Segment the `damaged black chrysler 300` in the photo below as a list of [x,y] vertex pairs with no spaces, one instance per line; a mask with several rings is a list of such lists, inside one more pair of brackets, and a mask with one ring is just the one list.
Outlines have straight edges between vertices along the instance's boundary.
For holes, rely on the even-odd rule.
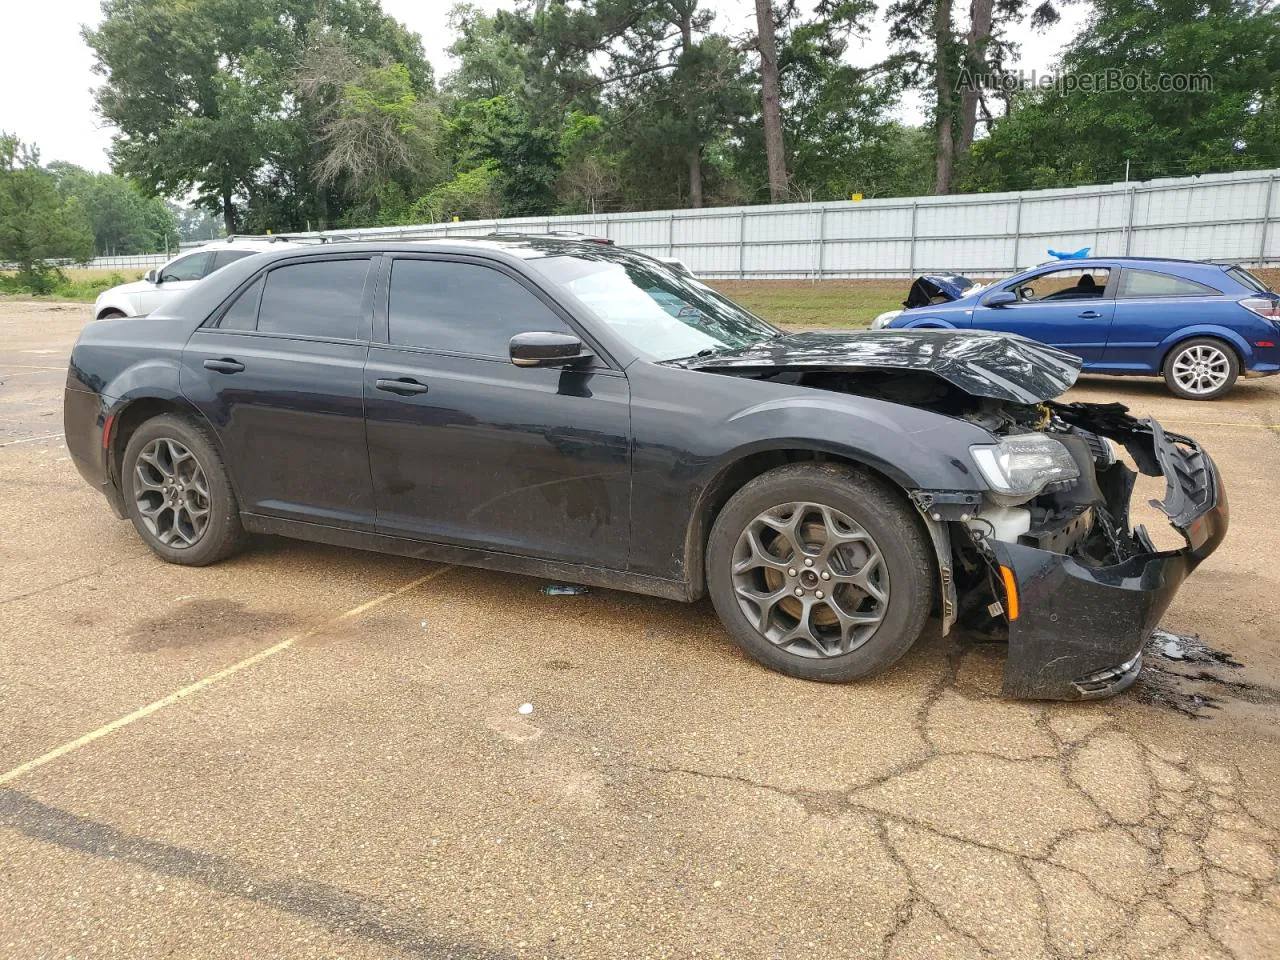
[[[872,674],[903,656],[936,610],[946,631],[964,614],[1008,623],[1007,694],[1076,700],[1114,694],[1137,676],[1143,644],[1183,579],[1220,543],[1227,526],[1226,498],[1215,465],[1196,443],[1113,405],[1055,403],[1079,372],[1075,357],[1019,338],[965,330],[786,335],[681,271],[634,252],[567,239],[507,239],[341,243],[259,254],[219,270],[159,314],[98,322],[87,327],[72,354],[63,414],[68,445],[80,472],[166,561],[200,566],[229,556],[255,531],[693,600],[708,593],[729,633],[753,658],[793,676],[838,682]],[[1162,508],[1187,545],[1161,552],[1127,514],[1136,474],[1116,456],[1122,448],[1143,473],[1166,478]]]

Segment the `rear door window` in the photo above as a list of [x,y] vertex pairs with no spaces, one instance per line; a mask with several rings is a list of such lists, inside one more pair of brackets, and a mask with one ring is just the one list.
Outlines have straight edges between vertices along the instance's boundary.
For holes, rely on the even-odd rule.
[[267,274],[261,296],[256,329],[260,332],[348,340],[363,339],[364,321],[362,308],[364,288],[371,261],[367,259],[345,259],[288,264],[274,269]]
[[224,250],[219,251],[214,254],[212,266],[209,272],[213,272],[237,260],[253,255],[253,251],[239,250]]
[[265,277],[259,277],[253,284],[241,293],[224,313],[218,324],[220,329],[243,330],[256,330],[259,302],[265,281]]
[[1153,271],[1126,269],[1122,273],[1117,296],[1121,298],[1164,297],[1212,296],[1220,293],[1220,291],[1194,281]]
[[389,336],[390,344],[478,356],[508,359],[510,338],[520,333],[538,331],[573,333],[557,315],[526,287],[504,273],[486,266],[448,261],[396,259],[392,267],[389,298]]

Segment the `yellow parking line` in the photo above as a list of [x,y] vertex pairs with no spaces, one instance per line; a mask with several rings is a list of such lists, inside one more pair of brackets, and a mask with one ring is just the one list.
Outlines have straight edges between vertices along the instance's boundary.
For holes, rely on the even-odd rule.
[[382,595],[350,609],[320,624],[277,643],[138,709],[18,766],[0,775],[1,786],[154,713],[293,646],[298,642],[315,635],[337,623],[356,616],[399,596],[450,571],[454,567],[443,567]]

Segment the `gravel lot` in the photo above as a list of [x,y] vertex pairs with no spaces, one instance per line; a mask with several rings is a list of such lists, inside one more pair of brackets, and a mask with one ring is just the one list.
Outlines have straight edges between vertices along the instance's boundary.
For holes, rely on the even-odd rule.
[[[690,606],[597,590],[584,597],[543,597],[535,580],[269,539],[221,566],[195,571],[162,564],[77,476],[60,439],[65,360],[88,307],[0,302],[0,955],[11,957],[1067,957],[1280,957],[1280,598],[1275,514],[1280,474],[1280,382],[1247,382],[1218,404],[1176,401],[1155,381],[1088,380],[1071,398],[1122,401],[1206,442],[1225,473],[1234,512],[1228,542],[1186,584],[1164,623],[1240,660],[1241,668],[1160,659],[1131,693],[1099,705],[1030,704],[997,699],[1002,648],[929,635],[891,674],[843,688],[808,684],[764,671],[732,648],[707,605]],[[1177,537],[1143,510],[1168,545]]]

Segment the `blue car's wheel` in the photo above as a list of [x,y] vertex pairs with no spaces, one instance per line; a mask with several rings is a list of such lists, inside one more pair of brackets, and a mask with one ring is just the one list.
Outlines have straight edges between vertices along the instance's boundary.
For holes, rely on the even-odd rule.
[[1166,384],[1174,394],[1185,399],[1202,400],[1213,400],[1227,393],[1238,379],[1239,363],[1233,348],[1221,340],[1205,337],[1192,339],[1177,345],[1166,357],[1163,373]]

